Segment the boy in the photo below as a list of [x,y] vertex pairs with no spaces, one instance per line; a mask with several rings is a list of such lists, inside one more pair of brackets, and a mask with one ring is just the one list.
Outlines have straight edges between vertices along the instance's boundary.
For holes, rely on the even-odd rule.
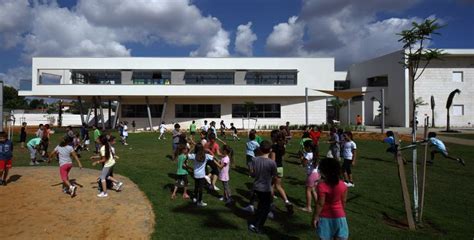
[[249,135],[249,139],[247,143],[246,144],[246,163],[250,172],[250,165],[253,160],[255,157],[255,150],[257,150],[260,146],[255,139],[256,137],[256,135],[254,131],[250,131]]
[[459,163],[465,166],[465,163],[463,159],[454,157],[448,155],[448,153],[447,149],[442,141],[437,138],[437,134],[434,132],[429,132],[428,135],[428,140],[425,140],[429,142],[430,146],[434,146],[435,149],[431,151],[431,160],[426,162],[431,165],[435,162],[433,162],[436,152],[442,154],[445,158],[457,161]]
[[25,148],[25,144],[27,136],[26,130],[27,124],[28,123],[24,122],[23,121],[20,134],[20,138],[21,148],[23,149]]
[[230,123],[231,128],[230,129],[232,132],[232,136],[234,141],[236,140],[234,139],[240,140],[240,139],[237,134],[238,131],[237,130],[233,123]]
[[255,178],[253,186],[254,193],[255,193],[258,199],[258,205],[256,213],[255,220],[250,223],[248,227],[251,232],[259,233],[263,227],[270,211],[273,198],[271,193],[272,187],[272,182],[277,175],[277,167],[275,162],[269,158],[269,154],[271,151],[271,143],[267,141],[263,141],[261,144],[259,149],[262,155],[255,158],[252,162],[250,166],[251,171],[251,175]]
[[39,163],[36,159],[36,154],[38,149],[39,150],[48,142],[48,138],[45,136],[42,137],[44,138],[39,138],[39,137],[31,139],[27,144],[27,147],[30,153],[30,158],[31,160],[30,165],[39,165]]
[[208,122],[207,120],[204,120],[204,124],[201,128],[201,130],[207,133],[209,129]]
[[158,139],[159,140],[161,140],[162,136],[164,138],[162,139],[166,139],[164,135],[164,134],[167,129],[165,125],[165,121],[162,121],[162,122],[159,127],[160,135]]
[[196,132],[196,125],[194,120],[193,120],[191,125],[190,126],[190,133],[193,138],[194,138],[194,136]]
[[7,185],[7,179],[9,170],[12,166],[13,150],[13,145],[11,141],[7,139],[7,133],[2,131],[1,133],[0,131],[0,185]]
[[95,124],[94,126],[93,124],[93,137],[95,144],[95,154],[98,154],[99,153],[100,143],[99,137],[101,136],[101,132],[100,131]]

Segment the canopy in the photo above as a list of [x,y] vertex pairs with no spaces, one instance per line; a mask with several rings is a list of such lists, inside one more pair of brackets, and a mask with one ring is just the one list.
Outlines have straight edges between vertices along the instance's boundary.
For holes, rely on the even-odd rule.
[[322,92],[333,96],[338,97],[345,100],[348,100],[354,97],[363,95],[367,92],[363,91],[355,91],[351,89],[348,91],[343,91],[345,90],[338,91],[326,90],[312,89],[314,90]]

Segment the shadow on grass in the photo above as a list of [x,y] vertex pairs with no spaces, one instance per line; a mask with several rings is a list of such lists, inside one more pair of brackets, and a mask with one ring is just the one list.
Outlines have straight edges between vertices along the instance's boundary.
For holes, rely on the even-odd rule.
[[389,160],[375,157],[371,157],[361,156],[361,159],[369,160],[374,161],[383,162],[392,163],[396,163],[395,160],[391,159],[393,160]]
[[247,168],[239,166],[235,166],[232,170],[234,170],[234,171],[243,175],[247,175],[248,177],[249,173],[249,172]]
[[285,179],[287,179],[288,184],[294,185],[305,186],[306,186],[306,185],[305,181],[301,180],[291,176],[285,176]]
[[208,229],[232,229],[236,230],[240,227],[232,223],[225,219],[221,216],[221,212],[219,212],[214,209],[204,208],[198,207],[192,203],[188,203],[188,204],[177,207],[171,210],[174,213],[179,213],[186,214],[197,215],[204,218],[201,222],[202,222],[202,226]]

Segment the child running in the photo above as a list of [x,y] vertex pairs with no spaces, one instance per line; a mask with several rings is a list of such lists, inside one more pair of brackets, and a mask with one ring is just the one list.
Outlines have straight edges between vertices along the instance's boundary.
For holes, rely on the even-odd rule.
[[226,135],[225,131],[227,127],[226,126],[223,119],[222,121],[221,119],[220,126],[220,136],[222,139],[226,139]]
[[[194,174],[195,184],[194,190],[193,203],[197,203],[197,206],[204,207],[208,205],[202,199],[202,194],[205,182],[205,173],[206,163],[213,160],[215,158],[211,155],[206,153],[203,144],[197,143],[192,154],[188,154],[188,159],[193,161]],[[189,167],[185,164],[186,168]]]
[[284,157],[286,151],[285,146],[285,141],[286,141],[284,133],[278,130],[273,130],[271,133],[271,138],[273,143],[272,146],[272,151],[270,154],[270,158],[276,162],[277,168],[277,175],[274,182],[274,186],[280,195],[284,202],[288,212],[293,213],[293,208],[292,204],[288,199],[286,192],[283,187],[282,183],[282,179],[284,176],[283,159],[283,155]]
[[0,131],[0,185],[4,185],[5,186],[7,185],[7,181],[9,170],[12,166],[13,152],[13,145],[12,141],[9,140],[8,137],[7,133],[2,131],[1,133]]
[[316,202],[315,207],[316,209],[313,215],[312,222],[313,227],[316,228],[316,232],[320,239],[348,239],[349,235],[349,231],[345,211],[347,195],[347,187],[340,178],[340,166],[338,160],[327,158],[321,161],[319,167],[322,176],[324,176],[323,180],[317,185],[317,194],[319,199]]
[[188,151],[188,149],[185,144],[179,144],[176,150],[180,153],[179,154],[177,158],[177,166],[176,179],[176,183],[173,192],[171,196],[171,199],[175,199],[178,188],[183,188],[183,199],[189,199],[189,195],[187,194],[188,178],[187,179],[188,172],[184,166],[186,166],[187,157]]
[[435,149],[431,151],[431,156],[430,161],[426,161],[431,165],[435,164],[434,163],[434,159],[436,154],[440,154],[447,159],[450,159],[456,161],[462,165],[465,166],[465,161],[461,158],[448,155],[448,152],[446,147],[443,142],[439,139],[437,138],[437,134],[434,132],[429,132],[427,141],[428,141],[431,147],[432,145]]
[[[207,164],[211,169],[210,173],[205,177],[206,181],[210,184],[209,188],[212,190],[219,191],[220,189],[216,186],[217,178],[218,180],[219,171],[218,167],[214,161],[212,161],[207,163]],[[216,136],[213,132],[209,132],[208,137],[208,141],[205,146],[204,144],[205,151],[213,156],[222,156],[219,145],[216,141]]]
[[122,135],[122,141],[123,145],[128,145],[127,140],[129,135],[128,134],[128,123],[126,120],[123,124]]
[[250,131],[249,135],[249,139],[246,144],[246,164],[249,170],[249,176],[250,174],[250,165],[253,160],[255,157],[255,152],[260,146],[255,139],[256,137],[255,132],[251,131]]
[[349,130],[348,132],[344,133],[344,140],[342,150],[343,165],[342,165],[344,176],[344,180],[348,188],[349,187],[355,187],[355,185],[353,181],[352,170],[352,166],[355,166],[356,160],[356,151],[357,147],[355,143],[352,139],[352,134]]
[[108,197],[107,190],[107,180],[109,180],[116,184],[116,190],[119,192],[124,183],[118,181],[111,176],[112,171],[113,173],[113,168],[115,164],[115,158],[113,150],[106,136],[104,135],[99,137],[101,145],[100,150],[100,160],[95,161],[91,164],[94,166],[100,163],[104,163],[103,168],[99,177],[101,185],[101,192],[96,197],[103,198]]
[[194,138],[196,131],[197,128],[194,119],[191,124],[189,129],[190,131],[190,135]]
[[224,195],[220,200],[225,202],[226,205],[232,203],[231,192],[229,185],[230,176],[229,175],[229,170],[231,162],[230,155],[232,151],[232,150],[228,145],[224,145],[222,148],[223,156],[219,162],[215,162],[220,169],[219,176],[219,180],[222,182],[224,191]]
[[232,131],[232,135],[234,142],[237,138],[238,141],[240,141],[240,137],[239,139],[238,134],[237,128],[236,128],[233,123],[230,123],[231,128],[229,129]]
[[162,121],[159,127],[160,134],[158,140],[161,140],[163,136],[163,139],[166,139],[164,135],[167,129],[165,123],[165,121]]
[[77,187],[69,181],[69,173],[73,165],[72,161],[71,156],[75,159],[78,164],[79,168],[82,169],[82,165],[77,155],[72,146],[69,145],[70,137],[65,137],[62,141],[49,155],[48,163],[50,163],[52,158],[57,157],[59,161],[60,171],[60,176],[63,183],[63,188],[64,192],[69,192],[70,196],[74,197],[76,194]]

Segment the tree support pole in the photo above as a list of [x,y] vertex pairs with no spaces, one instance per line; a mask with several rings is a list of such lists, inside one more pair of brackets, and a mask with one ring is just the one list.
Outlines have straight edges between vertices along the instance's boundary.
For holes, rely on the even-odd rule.
[[105,124],[104,113],[102,105],[102,100],[100,96],[98,97],[99,99],[99,106],[101,118],[101,122],[102,130],[105,131],[106,129]]
[[[398,173],[401,186],[402,194],[406,215],[408,226],[410,230],[415,230],[415,224],[412,210],[410,197],[408,187],[406,180],[406,178],[404,166],[402,157],[400,147],[401,146],[397,145],[397,149],[396,158],[398,166]],[[398,137],[396,137],[395,142],[398,143]],[[394,135],[397,136],[397,134]]]
[[148,119],[149,123],[150,131],[153,131],[153,126],[151,112],[149,101],[149,100],[148,96],[145,97],[147,109]]
[[80,111],[81,125],[85,125],[83,124],[85,123],[83,110],[82,99],[80,96],[78,96],[79,110]]

